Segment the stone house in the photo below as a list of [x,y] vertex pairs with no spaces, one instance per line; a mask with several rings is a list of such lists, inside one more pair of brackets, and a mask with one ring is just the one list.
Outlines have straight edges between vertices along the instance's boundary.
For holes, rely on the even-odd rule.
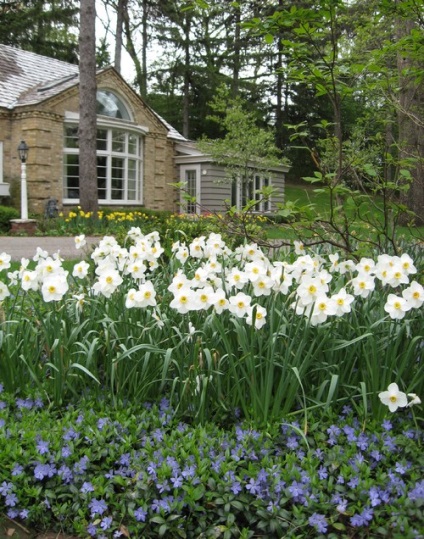
[[[97,71],[97,172],[99,205],[119,208],[134,207],[195,213],[207,211],[223,211],[226,200],[241,205],[245,193],[224,181],[225,171],[214,163],[151,109],[111,66]],[[29,148],[26,167],[29,212],[43,214],[48,199],[55,198],[63,209],[77,206],[79,202],[78,128],[79,110],[79,66],[0,44],[0,201],[17,192],[20,186],[21,163],[17,150],[20,141],[24,140]],[[273,170],[273,183],[283,194],[285,166]],[[193,199],[187,204],[178,190],[171,184],[182,180]],[[270,181],[257,175],[255,190]],[[272,211],[276,198],[260,210]]]

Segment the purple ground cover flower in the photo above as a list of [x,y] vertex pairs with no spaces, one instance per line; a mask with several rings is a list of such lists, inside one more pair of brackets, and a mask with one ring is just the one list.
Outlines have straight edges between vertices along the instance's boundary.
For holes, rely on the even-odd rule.
[[409,499],[414,501],[422,499],[424,499],[424,480],[423,480],[419,482],[415,485],[415,486],[408,494]]
[[63,465],[59,468],[58,472],[58,476],[61,477],[64,483],[67,484],[71,483],[73,479],[73,474],[71,470],[68,466],[64,465]]
[[299,447],[299,443],[297,437],[295,436],[289,436],[286,443],[287,448],[293,450]]
[[3,481],[1,485],[0,486],[0,494],[3,494],[1,495],[6,496],[13,488],[13,483],[9,482]]
[[89,504],[89,507],[91,511],[91,516],[93,517],[97,515],[102,515],[106,512],[108,508],[106,502],[102,499],[98,500],[96,499],[92,499]]
[[49,451],[49,442],[45,441],[40,439],[37,443],[36,446],[36,448],[37,450],[40,455],[47,454]]
[[66,429],[62,437],[64,441],[68,441],[75,440],[79,438],[79,433],[77,433],[73,428],[70,428]]
[[140,507],[134,511],[134,515],[136,520],[139,522],[145,522],[146,520],[147,512],[141,507]]
[[37,463],[34,469],[34,477],[39,480],[42,480],[47,477],[51,478],[52,477],[57,473],[57,469],[56,468],[53,464]]
[[326,534],[328,528],[328,524],[326,519],[325,516],[317,513],[313,513],[309,519],[309,525],[315,527],[315,528],[319,533]]
[[393,429],[393,425],[391,421],[387,419],[382,422],[382,426],[384,430],[389,431]]
[[63,458],[66,458],[72,455],[73,453],[73,451],[70,446],[63,446],[61,453]]
[[100,418],[97,423],[97,426],[98,430],[102,430],[104,427],[109,421],[109,419],[107,418]]
[[5,497],[5,505],[9,507],[14,507],[17,505],[18,501],[18,499],[15,493],[9,492]]
[[246,489],[253,495],[257,494],[260,492],[260,488],[259,483],[252,478],[251,478],[246,486]]
[[365,507],[361,513],[353,515],[350,520],[352,526],[357,527],[368,526],[371,521],[373,518],[373,510],[370,508]]
[[20,464],[15,464],[12,470],[11,475],[13,476],[17,476],[23,473],[24,469]]
[[13,520],[14,519],[16,519],[19,515],[19,511],[16,509],[10,508],[6,513],[9,518]]
[[107,530],[109,529],[111,525],[113,520],[112,517],[104,517],[101,521],[100,526],[102,530]]
[[171,477],[171,480],[170,478],[173,487],[176,488],[178,488],[182,486],[183,484],[183,477],[181,476],[177,476],[175,477]]
[[91,482],[84,482],[80,490],[83,494],[84,493],[94,492],[94,488]]

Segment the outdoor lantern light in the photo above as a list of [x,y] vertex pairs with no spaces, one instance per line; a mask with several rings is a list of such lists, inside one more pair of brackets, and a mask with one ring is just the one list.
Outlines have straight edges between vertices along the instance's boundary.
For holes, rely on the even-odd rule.
[[22,140],[19,145],[18,148],[18,152],[21,163],[26,163],[27,158],[28,156],[28,152],[29,148],[25,141]]
[[25,141],[22,140],[18,147],[18,154],[21,161],[21,220],[28,220],[28,211],[27,192],[26,169],[26,163],[28,155],[29,148]]

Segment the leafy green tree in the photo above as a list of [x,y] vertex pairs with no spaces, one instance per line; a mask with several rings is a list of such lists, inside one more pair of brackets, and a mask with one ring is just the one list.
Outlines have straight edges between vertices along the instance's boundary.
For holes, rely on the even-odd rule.
[[[200,150],[211,156],[216,163],[225,166],[228,181],[234,184],[238,183],[247,205],[252,209],[258,202],[257,197],[251,197],[252,201],[248,201],[249,195],[253,194],[254,177],[258,172],[270,174],[272,168],[288,162],[281,157],[281,153],[275,145],[275,135],[272,129],[259,126],[255,113],[247,109],[240,97],[230,98],[228,88],[220,87],[215,98],[210,105],[215,114],[210,118],[218,123],[223,130],[225,134],[222,138],[216,139],[203,138],[198,144]],[[271,197],[271,187],[262,191],[262,199]]]
[[36,53],[72,63],[78,63],[78,7],[79,3],[75,0],[52,0],[48,2],[44,0],[23,0],[18,2],[14,0],[3,1],[0,7],[0,43],[16,46]]

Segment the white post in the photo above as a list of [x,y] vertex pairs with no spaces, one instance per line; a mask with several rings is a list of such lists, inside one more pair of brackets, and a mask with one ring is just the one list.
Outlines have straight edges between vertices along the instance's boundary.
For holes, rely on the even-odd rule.
[[28,212],[27,191],[26,168],[26,162],[22,160],[21,165],[21,220],[28,220]]

